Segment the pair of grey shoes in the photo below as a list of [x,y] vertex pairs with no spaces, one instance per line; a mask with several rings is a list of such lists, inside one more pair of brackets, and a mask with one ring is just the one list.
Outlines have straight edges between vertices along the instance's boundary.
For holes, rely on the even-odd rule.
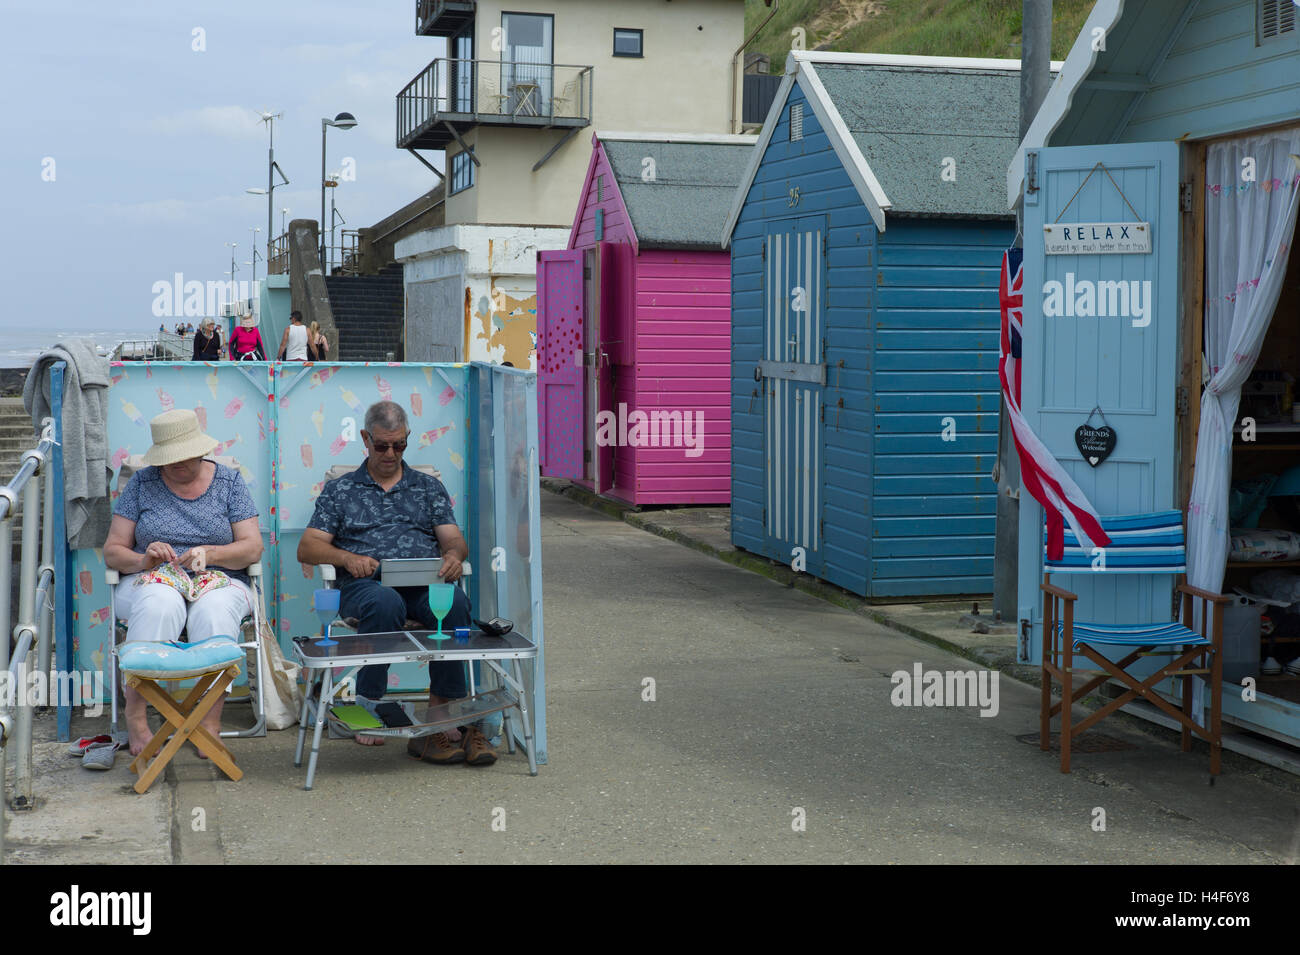
[[125,734],[120,733],[115,735],[104,734],[92,737],[82,737],[69,745],[68,754],[75,757],[79,756],[84,767],[91,770],[106,771],[113,769],[117,751],[127,745],[127,739]]

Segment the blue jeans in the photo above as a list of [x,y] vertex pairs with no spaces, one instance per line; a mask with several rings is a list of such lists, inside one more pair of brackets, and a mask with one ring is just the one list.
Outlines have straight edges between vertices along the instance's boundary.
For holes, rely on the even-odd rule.
[[[340,616],[358,618],[358,633],[380,633],[403,630],[407,618],[418,620],[428,629],[436,629],[437,621],[428,604],[426,587],[389,588],[370,578],[353,579],[342,582],[340,589]],[[435,661],[429,663],[430,693],[451,700],[464,698],[468,692],[464,664],[460,662]],[[358,675],[356,693],[371,700],[381,700],[387,691],[387,663],[362,667]],[[470,603],[466,594],[457,586],[453,605],[443,622],[444,631],[472,625]]]

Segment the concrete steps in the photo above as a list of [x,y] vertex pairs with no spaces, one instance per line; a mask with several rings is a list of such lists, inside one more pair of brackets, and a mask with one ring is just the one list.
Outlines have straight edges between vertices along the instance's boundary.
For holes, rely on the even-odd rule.
[[335,345],[336,359],[343,361],[385,361],[390,353],[395,361],[403,360],[404,289],[402,264],[393,264],[374,276],[329,276],[326,281],[339,339]]
[[[21,397],[0,397],[0,486],[12,481],[20,467],[22,454],[35,447],[37,443],[30,417],[24,408]],[[22,536],[22,499],[20,494],[15,512],[15,519],[12,523],[12,542],[11,549],[13,573],[10,590],[12,613],[17,619],[20,552]]]
[[35,434],[30,417],[24,408],[21,398],[7,398],[0,398],[0,484],[6,483],[14,477],[21,462],[21,455],[36,446]]

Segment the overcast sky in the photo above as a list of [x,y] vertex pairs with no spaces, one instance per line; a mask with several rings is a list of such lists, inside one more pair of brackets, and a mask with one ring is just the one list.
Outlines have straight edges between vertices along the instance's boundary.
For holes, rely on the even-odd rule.
[[443,40],[414,36],[414,0],[220,0],[116,0],[110,3],[3,0],[0,51],[4,130],[0,133],[0,246],[5,283],[0,328],[45,324],[103,329],[153,327],[154,283],[182,272],[186,280],[221,281],[230,268],[229,242],[237,242],[238,279],[249,279],[250,227],[260,226],[259,247],[265,252],[266,198],[246,195],[245,188],[266,186],[268,136],[257,110],[284,112],[275,125],[275,158],[292,182],[275,193],[274,231],[281,231],[281,207],[290,208],[289,219],[320,217],[320,119],[346,110],[357,116],[357,128],[329,131],[328,169],[339,169],[347,156],[355,161],[356,181],[341,183],[335,202],[351,228],[369,225],[435,185],[434,176],[395,144],[395,97],[400,89],[445,48]]

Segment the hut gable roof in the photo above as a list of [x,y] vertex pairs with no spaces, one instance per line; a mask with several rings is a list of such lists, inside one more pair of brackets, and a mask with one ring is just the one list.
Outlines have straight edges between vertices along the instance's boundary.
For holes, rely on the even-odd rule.
[[[816,73],[864,159],[891,199],[891,212],[941,216],[1006,216],[1002,193],[1004,165],[1018,144],[1019,70],[981,71],[825,64]],[[951,179],[940,178],[946,163],[951,172]]]
[[[1018,143],[1019,60],[810,52],[794,51],[787,60],[786,79],[779,90],[726,223],[724,242],[728,241],[779,117],[796,83],[801,88],[881,232],[885,229],[885,212],[939,216],[1006,217],[1002,191],[1005,163]],[[956,180],[941,179],[946,156],[954,159]]]
[[[672,134],[635,136],[605,133],[598,136],[634,230],[639,248],[659,248],[721,250],[721,228],[757,137],[725,136],[711,138]],[[653,160],[653,179],[646,176],[651,167],[645,160]]]

